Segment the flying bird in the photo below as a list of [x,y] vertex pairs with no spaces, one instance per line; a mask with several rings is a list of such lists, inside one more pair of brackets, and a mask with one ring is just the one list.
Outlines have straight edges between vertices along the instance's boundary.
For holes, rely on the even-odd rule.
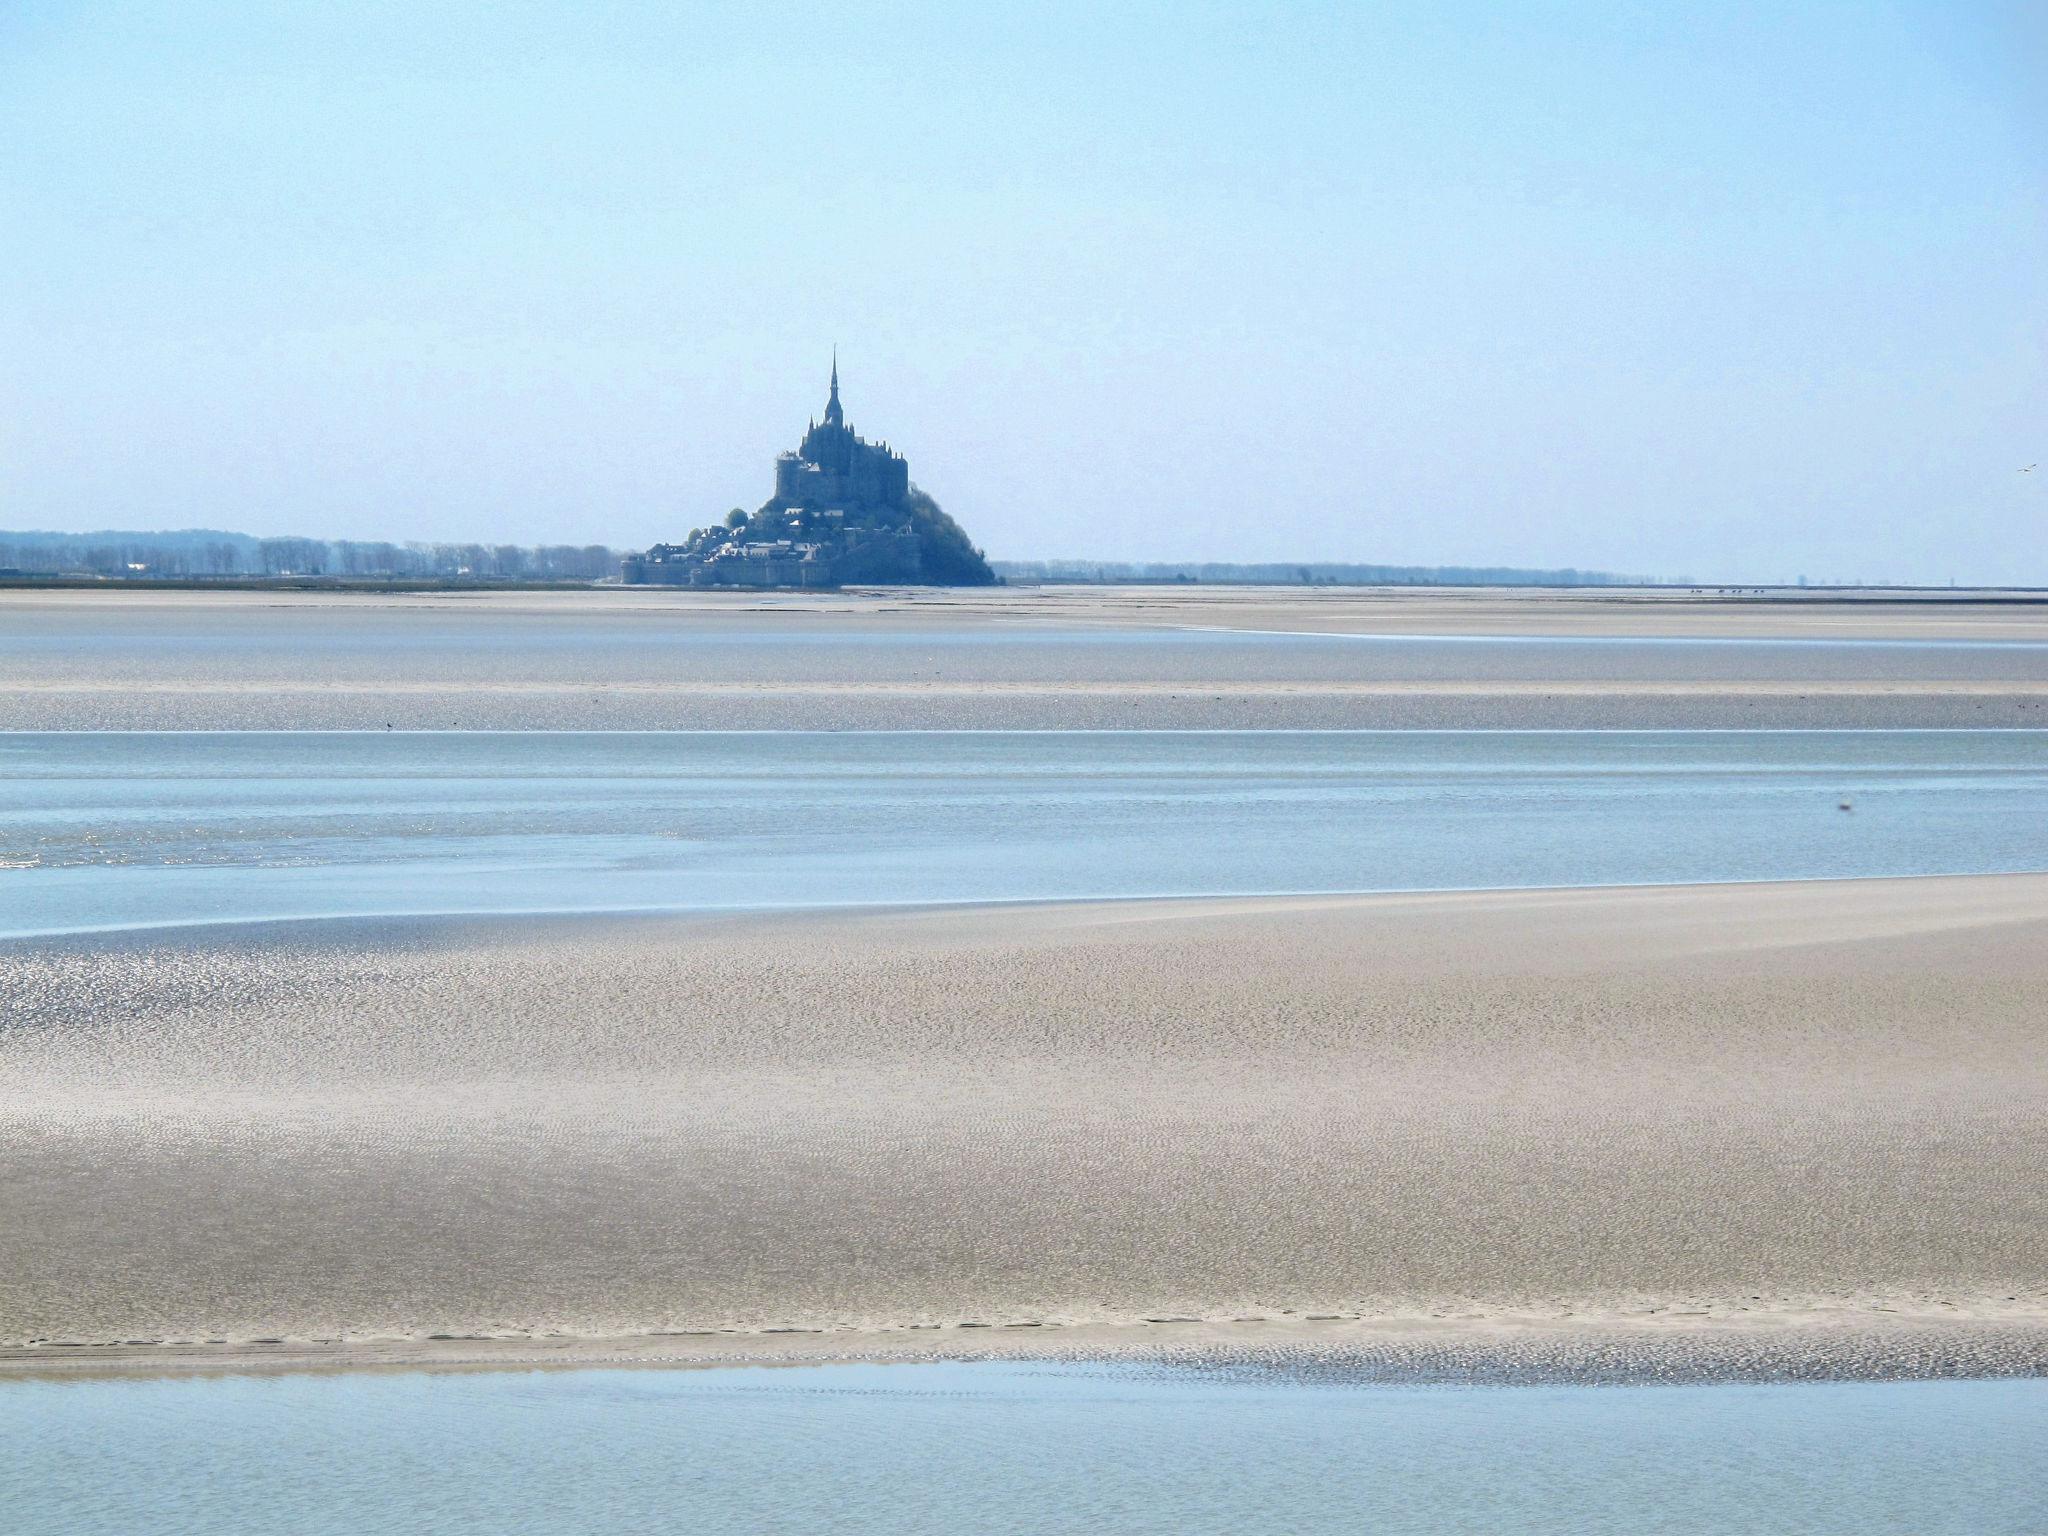
[[2020,469],[2019,473],[2031,473],[2038,465],[2031,464]]

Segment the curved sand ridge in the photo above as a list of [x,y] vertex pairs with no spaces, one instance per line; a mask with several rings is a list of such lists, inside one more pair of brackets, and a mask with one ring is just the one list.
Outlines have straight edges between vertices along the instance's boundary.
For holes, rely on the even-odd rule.
[[[0,1254],[0,1340],[13,1367],[131,1340],[103,1358],[163,1360],[173,1340],[346,1359],[351,1338],[475,1358],[535,1358],[582,1340],[669,1333],[659,1346],[576,1344],[575,1359],[983,1349],[1250,1348],[1232,1330],[1269,1329],[1263,1349],[1473,1357],[1556,1354],[1638,1360],[1720,1338],[1730,1360],[1850,1355],[1884,1369],[2037,1368],[2048,1357],[2047,876],[1822,884],[1135,903],[710,919],[334,922],[0,944],[0,1230],[36,1235]],[[1835,1340],[1815,1351],[1754,1343],[1761,1335]],[[502,1346],[427,1338],[431,1334],[514,1336]]]

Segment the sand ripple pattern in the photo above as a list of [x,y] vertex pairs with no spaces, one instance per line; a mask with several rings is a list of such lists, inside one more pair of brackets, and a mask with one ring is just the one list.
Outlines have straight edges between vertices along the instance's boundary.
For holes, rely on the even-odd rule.
[[2048,1061],[2040,999],[2048,982],[2048,876],[1769,886],[1132,903],[711,919],[438,920],[277,925],[0,944],[0,1230],[36,1237],[0,1250],[0,1343],[117,1341],[681,1335],[772,1351],[809,1329],[822,1341],[939,1339],[955,1350],[1002,1328],[1207,1327],[1253,1317],[1291,1328],[1699,1318],[1715,1325],[1803,1316],[2048,1319]]

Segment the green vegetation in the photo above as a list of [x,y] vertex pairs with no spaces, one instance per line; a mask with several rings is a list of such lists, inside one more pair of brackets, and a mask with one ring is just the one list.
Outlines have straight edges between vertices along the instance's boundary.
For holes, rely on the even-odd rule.
[[[982,552],[974,546],[964,531],[928,494],[912,485],[900,509],[835,514],[806,508],[788,508],[773,499],[750,514],[734,507],[722,523],[692,530],[678,547],[685,555],[705,559],[748,545],[818,544],[829,557],[874,532],[897,533],[907,525],[917,535],[920,570],[914,579],[936,585],[992,585],[999,581]],[[886,571],[864,579],[888,580]]]
[[77,534],[49,531],[0,531],[0,574],[132,580],[349,580],[361,578],[444,584],[487,582],[579,583],[617,575],[620,553],[600,545],[526,547],[507,545],[372,542],[294,537],[258,537],[223,530],[189,529],[172,531],[104,530]]
[[925,580],[939,585],[992,585],[998,581],[983,552],[974,546],[962,528],[927,494],[913,485],[905,501],[919,537]]

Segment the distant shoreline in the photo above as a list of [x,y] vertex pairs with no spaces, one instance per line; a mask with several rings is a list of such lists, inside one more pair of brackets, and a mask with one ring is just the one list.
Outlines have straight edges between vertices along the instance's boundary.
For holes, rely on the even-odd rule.
[[[1562,597],[1589,602],[1692,599],[1704,604],[1854,602],[1858,604],[2048,606],[2048,587],[1963,587],[1874,584],[1814,586],[1781,584],[1711,585],[1689,582],[1609,581],[1361,581],[1113,576],[1041,575],[1001,577],[994,588],[941,586],[810,588],[789,587],[677,589],[692,599],[741,605],[765,597],[832,597],[894,592],[921,594],[1136,589],[1307,592],[1330,594],[1417,595],[1471,593]],[[0,576],[0,591],[64,591],[364,593],[670,592],[660,587],[630,587],[614,581],[318,576],[292,577],[126,577],[29,573]]]
[[346,593],[441,592],[453,593],[583,591],[599,591],[619,585],[582,581],[513,581],[417,578],[321,577],[124,578],[71,575],[22,575],[0,577],[0,591],[66,590],[119,591],[290,592]]
[[708,1329],[601,1336],[530,1334],[191,1341],[79,1341],[0,1347],[0,1380],[355,1372],[673,1369],[997,1361],[1064,1363],[1122,1362],[1172,1368],[1256,1370],[1342,1382],[1394,1385],[1579,1385],[2048,1378],[2048,1316],[1842,1307],[1751,1318],[1653,1313],[1578,1318],[1502,1312],[1451,1323],[1424,1315],[1137,1320],[1118,1323],[1003,1322],[864,1329]]

